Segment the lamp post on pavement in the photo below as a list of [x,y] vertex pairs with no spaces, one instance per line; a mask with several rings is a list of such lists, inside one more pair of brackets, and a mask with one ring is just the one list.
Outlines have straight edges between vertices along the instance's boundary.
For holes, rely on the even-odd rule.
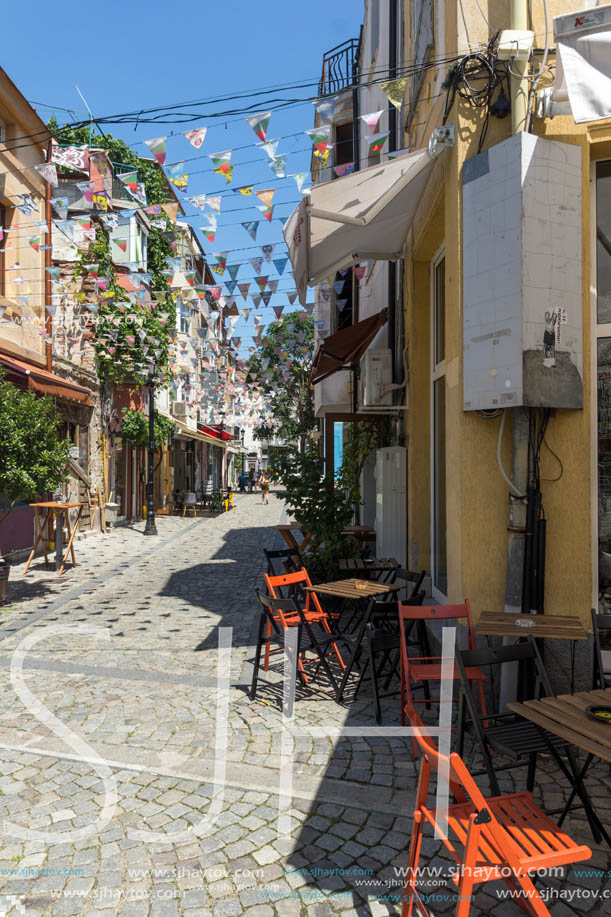
[[225,479],[224,481],[226,470],[226,454],[224,450],[222,445],[223,441],[224,425],[225,417],[225,411],[218,412],[221,418],[219,429],[221,445],[221,489],[224,490],[225,486]]
[[147,477],[146,492],[147,496],[146,521],[144,535],[158,535],[155,519],[154,484],[155,454],[155,417],[154,394],[154,376],[152,370],[147,381],[149,393],[149,432],[148,455]]

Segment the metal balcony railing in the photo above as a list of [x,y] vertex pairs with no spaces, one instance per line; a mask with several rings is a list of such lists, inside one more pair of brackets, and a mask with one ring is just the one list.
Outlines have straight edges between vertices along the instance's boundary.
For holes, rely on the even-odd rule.
[[353,85],[358,80],[358,59],[359,39],[353,38],[347,40],[324,54],[321,79],[319,84],[318,95],[322,97],[339,92]]

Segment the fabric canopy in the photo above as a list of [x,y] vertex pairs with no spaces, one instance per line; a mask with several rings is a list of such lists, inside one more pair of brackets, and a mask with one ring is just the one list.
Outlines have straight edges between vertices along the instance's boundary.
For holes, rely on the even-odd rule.
[[42,394],[77,402],[88,407],[93,407],[92,397],[88,389],[77,385],[35,365],[0,353],[0,362],[11,371],[27,378],[27,386],[29,390],[36,391]]
[[319,383],[341,369],[356,368],[369,345],[379,331],[388,320],[388,309],[383,309],[378,313],[329,336],[321,343],[314,357],[311,375],[312,384]]
[[171,418],[176,426],[178,431],[178,435],[187,437],[197,441],[204,442],[217,446],[220,448],[225,448],[226,444],[217,439],[213,436],[209,435],[198,430],[194,430],[185,424],[179,421],[175,418]]
[[605,6],[554,18],[554,33],[557,47],[555,80],[552,98],[554,102],[570,101],[572,113],[575,121],[579,123],[611,117],[611,6]]
[[427,150],[420,150],[332,181],[313,186],[288,219],[284,231],[301,305],[306,306],[306,285],[318,283],[340,269],[363,260],[394,260],[399,257],[411,221],[432,167],[431,156]]

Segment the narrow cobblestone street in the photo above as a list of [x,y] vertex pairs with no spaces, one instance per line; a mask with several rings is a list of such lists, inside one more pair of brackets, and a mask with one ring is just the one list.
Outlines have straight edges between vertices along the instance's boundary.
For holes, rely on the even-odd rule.
[[[335,704],[324,688],[298,693],[294,729],[292,809],[286,836],[278,835],[279,771],[284,751],[281,707],[282,665],[275,662],[254,703],[247,699],[257,613],[254,588],[263,571],[262,548],[276,543],[273,526],[283,519],[283,504],[274,494],[266,507],[256,495],[236,496],[236,511],[208,519],[159,518],[159,538],[143,539],[141,525],[85,539],[77,544],[77,565],[60,578],[38,558],[26,578],[14,567],[9,602],[1,612],[0,817],[6,824],[0,857],[0,914],[160,917],[164,915],[279,917],[306,914],[397,914],[402,879],[396,870],[406,863],[416,778],[409,741],[397,736],[358,736],[335,739],[311,734],[319,727],[373,723],[366,689],[349,710]],[[216,720],[223,696],[218,679],[228,674],[225,657],[218,654],[219,628],[232,628],[227,728]],[[576,913],[611,913],[610,902],[583,898],[549,903],[555,917]],[[589,783],[600,815],[609,816],[608,773],[601,765]],[[572,817],[569,829],[595,850],[588,867],[607,869],[608,850],[596,849],[582,820]],[[513,914],[517,907],[478,891],[471,913]],[[431,889],[434,913],[453,910],[452,890],[444,884]],[[551,887],[602,888],[603,876],[548,881]],[[423,846],[430,865],[446,869],[449,861],[435,856],[440,843],[428,838]],[[540,778],[547,806],[564,798],[556,782]],[[9,669],[16,648],[22,648],[23,686]],[[385,725],[397,725],[398,700],[391,698],[385,706]],[[226,773],[214,772],[227,738]],[[40,703],[58,720],[45,719]],[[81,829],[79,840],[67,835]]]

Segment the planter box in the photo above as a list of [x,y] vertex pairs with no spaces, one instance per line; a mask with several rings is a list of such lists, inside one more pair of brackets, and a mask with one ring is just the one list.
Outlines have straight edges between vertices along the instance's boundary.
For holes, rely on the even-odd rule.
[[113,503],[105,503],[105,514],[106,524],[109,526],[114,526],[117,521],[119,508],[119,504]]

